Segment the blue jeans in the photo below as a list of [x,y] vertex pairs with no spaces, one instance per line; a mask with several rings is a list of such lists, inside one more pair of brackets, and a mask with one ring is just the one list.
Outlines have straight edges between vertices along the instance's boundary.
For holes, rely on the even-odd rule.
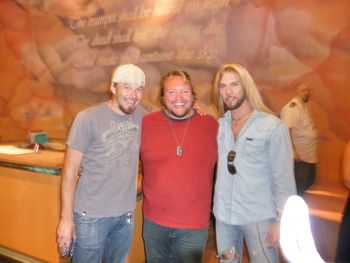
[[143,223],[143,237],[144,239],[147,263],[200,263],[205,246],[208,234],[208,228],[196,230],[172,228],[165,227],[154,223],[144,218]]
[[216,235],[218,252],[219,256],[223,256],[224,252],[230,251],[234,251],[237,253],[235,259],[230,259],[219,261],[222,262],[235,262],[233,263],[241,262],[243,239],[245,240],[248,250],[251,263],[274,263],[278,262],[278,258],[277,249],[267,247],[265,240],[266,235],[269,229],[274,222],[274,219],[270,219],[259,223],[247,225],[232,225],[226,224],[216,219]]
[[92,218],[85,214],[74,213],[74,219],[77,236],[75,246],[74,254],[72,258],[72,263],[98,263],[102,261],[104,263],[124,263],[130,247],[132,237],[134,221],[133,216],[133,212],[129,212],[117,217],[97,218]]

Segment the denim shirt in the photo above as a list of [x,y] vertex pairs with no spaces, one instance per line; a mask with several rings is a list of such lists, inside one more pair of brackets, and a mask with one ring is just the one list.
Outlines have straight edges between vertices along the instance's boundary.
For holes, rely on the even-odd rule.
[[[217,177],[214,195],[214,206],[213,210],[217,219],[225,223],[235,225],[239,225],[255,223],[276,217],[277,211],[282,212],[285,202],[290,195],[296,194],[293,166],[293,153],[288,128],[284,125],[280,119],[270,114],[254,110],[249,118],[241,130],[235,142],[231,127],[231,115],[230,111],[226,112],[223,118],[219,118],[219,130],[217,139],[219,152],[217,170]],[[233,175],[229,173],[227,166],[227,156],[230,150],[236,151],[236,157],[233,162],[237,172]]]

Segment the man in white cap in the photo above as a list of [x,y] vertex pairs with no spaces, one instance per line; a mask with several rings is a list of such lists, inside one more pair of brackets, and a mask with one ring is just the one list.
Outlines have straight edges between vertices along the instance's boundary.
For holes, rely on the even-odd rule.
[[[124,262],[130,247],[133,229],[134,211],[136,203],[136,182],[139,152],[141,122],[145,112],[139,105],[145,83],[145,76],[143,71],[135,65],[127,64],[115,68],[108,91],[110,100],[78,113],[70,131],[62,174],[61,185],[61,219],[57,231],[57,242],[61,255],[68,257],[73,243],[74,251],[71,262],[89,262],[120,263]],[[82,169],[80,177],[77,173],[81,165]]]

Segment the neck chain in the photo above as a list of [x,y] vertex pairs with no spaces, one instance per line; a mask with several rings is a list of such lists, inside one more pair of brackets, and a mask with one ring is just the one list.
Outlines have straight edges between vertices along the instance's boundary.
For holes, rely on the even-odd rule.
[[231,120],[238,121],[242,119],[251,113],[252,109],[250,108],[247,112],[238,118],[234,118],[233,115],[231,118],[233,119]]
[[189,119],[185,121],[187,122],[186,124],[184,132],[180,144],[178,138],[173,127],[172,121],[168,118],[168,124],[172,132],[173,136],[175,139],[177,145],[176,148],[176,152],[179,156],[183,155],[184,150],[183,145],[185,139],[190,123],[191,120]]

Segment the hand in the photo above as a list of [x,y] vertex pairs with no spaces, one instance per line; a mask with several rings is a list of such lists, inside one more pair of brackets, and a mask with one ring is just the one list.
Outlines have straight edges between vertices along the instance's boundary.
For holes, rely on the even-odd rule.
[[62,218],[57,229],[57,243],[60,255],[63,256],[68,256],[70,247],[73,240],[76,239],[76,232],[73,220],[63,219]]
[[197,103],[195,103],[193,107],[193,108],[200,116],[204,116],[208,114],[203,110],[203,108]]
[[279,246],[280,230],[280,225],[278,222],[274,222],[276,223],[273,223],[268,231],[266,236],[265,241],[266,242],[268,247],[271,248],[276,248]]

